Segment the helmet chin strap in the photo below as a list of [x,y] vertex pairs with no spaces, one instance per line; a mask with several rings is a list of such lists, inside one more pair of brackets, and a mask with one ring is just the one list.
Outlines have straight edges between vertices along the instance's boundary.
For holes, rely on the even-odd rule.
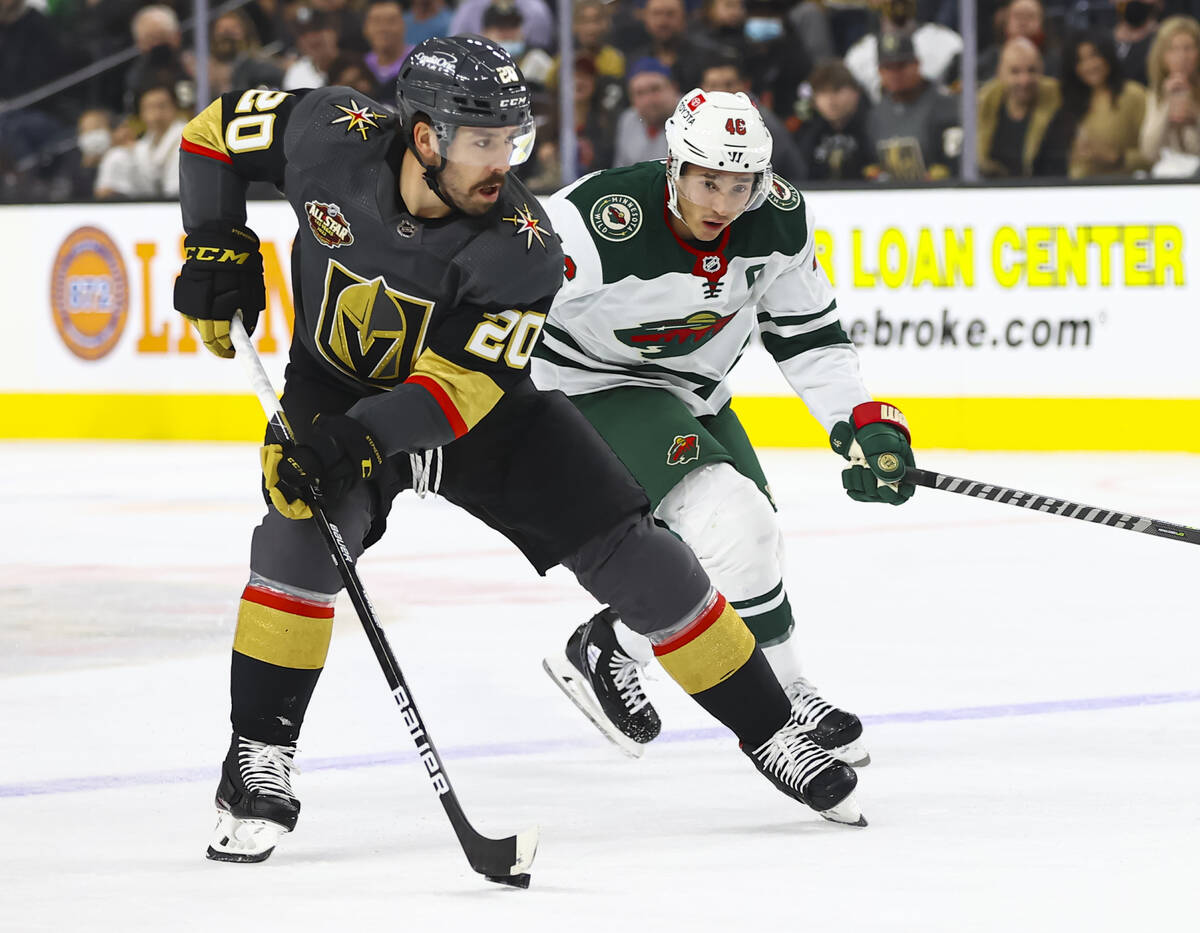
[[[438,153],[440,163],[436,165],[426,165],[415,144],[415,125],[412,131],[407,134],[406,146],[414,155],[419,165],[424,169],[422,177],[431,191],[447,206],[453,210],[459,210],[458,206],[442,191],[438,177],[445,167],[447,161]],[[431,133],[434,129],[430,125]]]

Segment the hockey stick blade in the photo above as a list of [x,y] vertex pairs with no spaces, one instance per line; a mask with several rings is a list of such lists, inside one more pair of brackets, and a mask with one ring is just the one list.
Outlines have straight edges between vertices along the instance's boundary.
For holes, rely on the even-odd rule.
[[1062,516],[1193,544],[1200,544],[1200,529],[1117,511],[1107,510],[1057,498],[916,468],[908,468],[903,479],[920,486],[1007,504],[1033,511]]
[[[337,526],[328,519],[319,489],[309,488],[305,492],[316,525],[325,541],[343,584],[403,717],[405,727],[472,869],[493,881],[525,889],[529,884],[528,870],[532,864],[538,846],[538,831],[536,827],[500,840],[481,835],[467,819],[406,681],[356,571],[353,555],[347,547]],[[231,321],[231,338],[265,414],[273,437],[282,443],[294,442],[294,434],[268,376],[238,316]]]

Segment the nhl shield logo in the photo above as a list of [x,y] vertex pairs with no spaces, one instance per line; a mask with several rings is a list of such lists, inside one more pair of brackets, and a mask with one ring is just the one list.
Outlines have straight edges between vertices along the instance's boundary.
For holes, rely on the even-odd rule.
[[305,212],[313,235],[321,244],[331,249],[352,244],[354,240],[349,223],[337,204],[309,201],[305,203]]
[[637,201],[628,196],[620,194],[610,194],[597,199],[590,211],[591,224],[596,233],[606,240],[617,242],[630,238],[638,232],[642,223],[642,210]]
[[667,465],[681,465],[699,459],[699,439],[697,434],[690,434],[675,437],[667,453]]
[[765,199],[780,210],[789,211],[795,210],[800,205],[800,197],[797,189],[784,179],[774,176],[769,190]]
[[721,257],[717,255],[708,255],[703,257],[702,262],[702,268],[703,272],[710,275],[721,270],[722,266]]

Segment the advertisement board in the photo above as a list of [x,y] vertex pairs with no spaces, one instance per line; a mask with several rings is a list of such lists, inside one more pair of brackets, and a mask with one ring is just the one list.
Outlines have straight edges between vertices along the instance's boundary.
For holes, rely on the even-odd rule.
[[[1200,450],[1200,373],[1192,360],[1200,341],[1200,306],[1195,279],[1200,262],[1200,186],[825,191],[810,194],[818,258],[835,286],[844,327],[859,349],[864,380],[874,395],[904,407],[920,446],[1007,449]],[[238,365],[209,355],[172,307],[172,288],[182,257],[182,235],[177,204],[98,204],[0,207],[5,239],[6,339],[0,347],[0,437],[239,439],[261,436],[262,420]],[[821,446],[827,441],[764,351],[756,346],[732,374],[736,408],[759,444]],[[251,202],[248,221],[262,241],[268,300],[254,340],[273,377],[280,385],[293,316],[288,254],[298,221],[285,201]]]

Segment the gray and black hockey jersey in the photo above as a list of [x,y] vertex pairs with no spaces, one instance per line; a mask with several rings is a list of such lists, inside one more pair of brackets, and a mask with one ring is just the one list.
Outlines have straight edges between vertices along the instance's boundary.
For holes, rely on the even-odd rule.
[[799,191],[779,178],[761,208],[742,214],[710,245],[677,238],[667,219],[665,164],[648,162],[594,173],[543,202],[563,242],[566,282],[556,298],[533,364],[534,383],[576,395],[627,385],[661,388],[678,396],[695,416],[716,414],[731,398],[726,378],[756,331],[794,389],[827,432],[869,396],[860,378],[857,353],[841,326],[832,288],[814,253],[811,216]]
[[365,396],[408,383],[420,384],[432,394],[458,437],[467,432],[508,392],[527,379],[529,358],[563,274],[561,246],[538,202],[513,175],[506,179],[498,205],[483,219],[456,214],[427,221],[407,213],[398,196],[398,176],[404,145],[397,119],[378,104],[350,88],[336,87],[290,93],[256,89],[222,95],[188,124],[183,135],[181,160],[183,225],[190,233],[212,222],[245,223],[245,191],[248,180],[271,181],[285,193],[300,223],[291,258],[296,317],[293,341],[336,380]]

